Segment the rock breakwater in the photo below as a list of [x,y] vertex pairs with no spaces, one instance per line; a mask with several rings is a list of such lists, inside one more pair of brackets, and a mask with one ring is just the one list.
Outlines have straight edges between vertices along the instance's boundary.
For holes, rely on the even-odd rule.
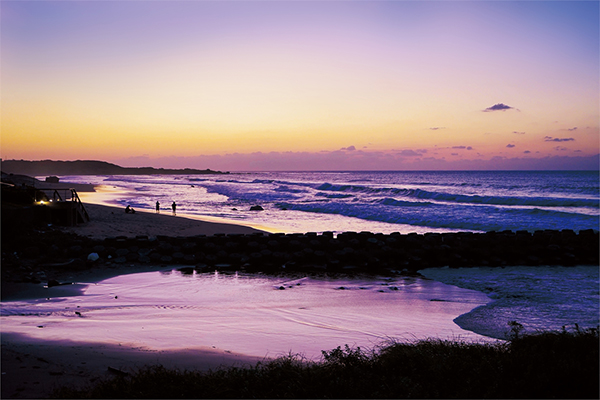
[[57,231],[39,231],[30,232],[28,239],[8,238],[3,240],[2,257],[2,282],[43,282],[66,271],[83,270],[96,267],[115,268],[125,271],[131,266],[147,264],[180,266],[184,272],[233,271],[259,272],[273,274],[303,272],[357,274],[414,274],[417,270],[434,267],[523,266],[554,265],[599,265],[599,233],[593,230],[584,230],[577,233],[571,230],[517,231],[477,233],[466,232],[450,233],[405,234],[393,233],[388,235],[365,232],[347,232],[334,236],[332,232],[297,234],[238,234],[184,237],[159,236],[113,237],[97,240]]

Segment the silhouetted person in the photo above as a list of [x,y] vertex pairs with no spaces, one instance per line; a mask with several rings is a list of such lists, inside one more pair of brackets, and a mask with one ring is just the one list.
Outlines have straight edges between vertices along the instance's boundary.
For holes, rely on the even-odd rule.
[[158,200],[156,203],[156,213],[159,213],[160,211],[160,204]]
[[131,214],[135,213],[135,210],[128,205],[125,210],[125,213],[133,213]]
[[176,215],[176,204],[174,201],[172,204],[172,209],[173,215]]

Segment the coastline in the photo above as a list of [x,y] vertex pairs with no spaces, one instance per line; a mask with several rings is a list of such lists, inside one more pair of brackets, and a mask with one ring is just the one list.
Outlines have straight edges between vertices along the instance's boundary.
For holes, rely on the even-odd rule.
[[[73,227],[40,227],[20,238],[5,237],[3,244],[10,249],[17,244],[14,253],[19,258],[7,260],[6,269],[13,269],[18,280],[24,275],[28,281],[6,280],[3,267],[2,300],[21,298],[45,298],[45,283],[52,279],[70,282],[89,282],[119,275],[178,267],[192,270],[221,269],[232,271],[241,268],[251,271],[280,274],[306,273],[343,274],[412,274],[426,266],[475,266],[483,259],[491,266],[503,266],[518,263],[535,267],[549,262],[571,264],[597,262],[598,233],[589,231],[577,234],[572,231],[492,232],[483,234],[463,233],[390,235],[347,232],[334,237],[328,234],[270,234],[247,226],[209,222],[177,216],[138,211],[134,214],[126,214],[122,208],[84,203],[93,221]],[[130,372],[134,368],[157,363],[178,368],[205,369],[247,362],[253,363],[261,359],[206,348],[180,352],[158,351],[124,345],[117,348],[97,343],[50,342],[2,332],[3,398],[27,398],[47,396],[55,384],[88,384],[94,378],[109,376],[117,371]],[[59,285],[51,288],[54,298],[76,293],[78,285]],[[87,261],[90,252],[97,252],[100,258],[97,262]],[[12,294],[5,291],[8,284],[14,290]],[[231,254],[238,254],[239,258],[231,262]]]

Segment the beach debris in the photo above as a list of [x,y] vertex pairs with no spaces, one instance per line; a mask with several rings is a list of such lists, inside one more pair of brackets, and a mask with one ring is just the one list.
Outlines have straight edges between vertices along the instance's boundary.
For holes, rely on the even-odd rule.
[[75,314],[80,317],[82,317],[82,314],[80,312],[76,311],[75,310]]
[[98,254],[96,253],[90,253],[87,258],[87,260],[92,262],[96,261],[100,258]]

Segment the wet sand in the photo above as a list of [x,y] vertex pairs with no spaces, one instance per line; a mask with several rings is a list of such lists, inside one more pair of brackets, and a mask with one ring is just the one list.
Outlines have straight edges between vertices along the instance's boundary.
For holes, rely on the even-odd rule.
[[81,387],[102,379],[121,374],[130,373],[145,365],[161,365],[170,368],[205,371],[223,366],[236,366],[253,365],[262,359],[208,348],[173,351],[160,351],[124,345],[117,346],[106,344],[63,341],[50,341],[31,339],[23,335],[2,333],[1,340],[2,368],[1,395],[2,399],[13,398],[47,398],[53,389],[65,385]]

